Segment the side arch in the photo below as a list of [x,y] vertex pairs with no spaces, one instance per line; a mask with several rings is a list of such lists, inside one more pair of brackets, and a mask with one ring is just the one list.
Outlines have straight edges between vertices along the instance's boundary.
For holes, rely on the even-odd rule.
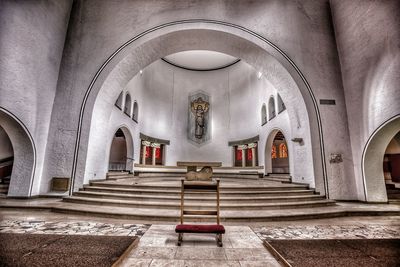
[[384,123],[375,130],[368,140],[364,148],[361,162],[362,166],[365,198],[365,201],[370,202],[388,202],[384,179],[383,166],[384,153],[389,143],[400,130],[400,114],[393,117]]
[[[265,152],[265,174],[272,173],[272,158],[271,153],[272,147],[275,137],[278,132],[281,132],[285,137],[288,136],[282,129],[278,128],[273,128],[268,135],[266,142],[265,149],[264,154]],[[277,149],[277,154],[278,152],[278,147]],[[289,149],[288,147],[287,145],[287,149]],[[291,154],[289,151],[289,155]]]
[[14,162],[12,170],[8,195],[10,197],[30,197],[32,194],[32,189],[36,166],[36,149],[34,141],[30,133],[24,124],[12,113],[4,108],[0,107],[0,125],[6,133],[11,141],[14,152]]
[[113,131],[113,135],[110,142],[108,152],[109,153],[108,158],[108,162],[110,162],[112,145],[113,145],[113,140],[115,135],[118,130],[122,131],[125,138],[126,146],[126,155],[124,155],[125,162],[125,166],[124,170],[131,171],[133,171],[133,167],[134,149],[134,144],[132,135],[130,131],[126,125],[122,125]]

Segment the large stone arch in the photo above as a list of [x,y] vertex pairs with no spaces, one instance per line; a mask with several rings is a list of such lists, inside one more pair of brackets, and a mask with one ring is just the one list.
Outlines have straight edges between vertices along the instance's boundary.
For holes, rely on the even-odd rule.
[[400,130],[400,115],[397,115],[387,121],[375,130],[368,140],[363,151],[362,162],[363,179],[364,185],[365,201],[372,202],[387,202],[387,197],[384,178],[383,167],[383,162],[385,151],[389,143]]
[[[131,78],[143,68],[158,59],[170,54],[186,50],[195,49],[211,50],[229,54],[242,59],[257,69],[265,73],[277,88],[280,94],[285,98],[300,98],[304,100],[306,110],[304,114],[298,114],[292,115],[298,120],[303,115],[310,126],[308,130],[311,138],[313,152],[314,170],[315,177],[317,177],[316,186],[320,192],[328,193],[327,189],[324,145],[320,115],[316,100],[310,86],[304,76],[296,65],[285,53],[272,43],[263,37],[247,29],[237,25],[217,21],[203,20],[189,20],[163,24],[136,36],[124,44],[112,54],[100,68],[89,85],[82,103],[79,120],[78,131],[75,148],[72,175],[73,182],[71,189],[76,189],[81,186],[82,181],[75,182],[75,178],[84,176],[87,146],[91,126],[93,108],[98,96],[99,92],[108,96],[113,102],[120,92]],[[297,88],[297,94],[290,91],[293,87]],[[281,79],[282,75],[288,76],[292,79]]]
[[8,197],[30,197],[32,193],[33,180],[35,175],[36,161],[36,148],[32,136],[23,123],[12,113],[4,108],[0,107],[0,125],[4,130],[11,141],[14,153],[14,162],[11,175],[10,185],[8,193]]

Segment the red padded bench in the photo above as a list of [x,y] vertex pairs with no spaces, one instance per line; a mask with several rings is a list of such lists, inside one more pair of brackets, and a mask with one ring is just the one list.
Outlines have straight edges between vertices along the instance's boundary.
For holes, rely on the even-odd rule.
[[175,227],[175,232],[179,234],[178,241],[178,246],[180,246],[182,241],[183,241],[183,233],[209,233],[216,234],[216,239],[218,247],[222,247],[222,234],[226,233],[225,232],[225,229],[223,225],[216,224],[210,225],[179,224]]

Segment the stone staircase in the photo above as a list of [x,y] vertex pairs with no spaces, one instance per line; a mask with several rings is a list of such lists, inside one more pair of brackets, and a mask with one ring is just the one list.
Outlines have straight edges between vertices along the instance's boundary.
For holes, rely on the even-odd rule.
[[[186,175],[184,173],[172,172],[145,172],[138,173],[137,176],[131,173],[127,172],[108,172],[106,178],[108,180],[116,180],[130,178],[138,177],[143,178],[182,178]],[[214,173],[214,177],[219,178],[223,178],[236,179],[234,178],[243,179],[259,179],[260,177],[259,175],[252,172],[245,173]],[[282,178],[282,181],[292,180],[288,174],[284,176],[277,176],[278,178]]]
[[[98,181],[93,181],[71,196],[63,199],[63,203],[72,205],[62,205],[55,211],[78,213],[93,213],[103,216],[113,216],[145,219],[178,221],[180,213],[180,178],[175,176],[162,176],[138,177],[128,173],[109,173],[106,180]],[[306,185],[286,184],[279,181],[267,181],[263,179],[253,180],[239,175],[232,178],[221,178],[220,206],[221,212],[221,219],[225,221],[236,220],[261,219],[272,212],[276,214],[284,214],[291,210],[301,210],[308,213],[314,208],[324,209],[335,205],[334,201],[328,200],[316,193]],[[215,206],[216,199],[213,193],[197,193],[186,193],[185,202],[187,207],[194,210],[208,210]],[[198,221],[200,217],[192,216],[191,220]],[[210,217],[205,219],[214,219]]]
[[265,180],[274,181],[285,183],[291,183],[292,181],[292,179],[290,175],[288,174],[278,174],[270,173],[264,177]]
[[390,203],[400,203],[400,189],[398,186],[397,188],[395,184],[386,184],[386,186],[387,196]]
[[6,177],[5,177],[1,179],[0,180],[0,195],[7,195],[9,187],[10,179],[12,177],[8,176]]

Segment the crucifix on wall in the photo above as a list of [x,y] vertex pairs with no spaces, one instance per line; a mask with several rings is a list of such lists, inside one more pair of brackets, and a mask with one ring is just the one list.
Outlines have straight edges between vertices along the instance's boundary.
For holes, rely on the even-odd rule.
[[210,140],[210,127],[209,123],[210,119],[210,111],[209,113],[210,108],[209,97],[203,93],[198,93],[189,97],[189,105],[188,138],[189,140],[199,145],[209,140]]

